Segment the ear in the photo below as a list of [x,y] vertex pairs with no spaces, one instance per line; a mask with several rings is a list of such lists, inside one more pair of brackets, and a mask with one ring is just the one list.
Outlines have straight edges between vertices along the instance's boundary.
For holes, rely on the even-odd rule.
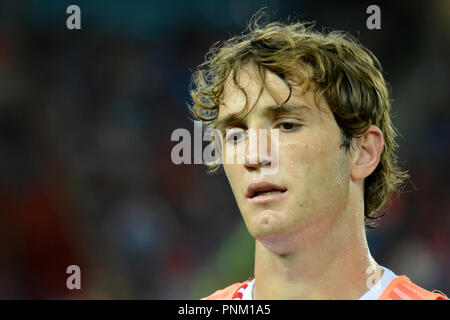
[[375,125],[371,125],[367,130],[363,136],[357,138],[356,143],[357,150],[354,154],[353,163],[351,171],[351,176],[355,181],[361,180],[369,176],[376,168],[379,163],[384,144],[383,137],[381,130]]

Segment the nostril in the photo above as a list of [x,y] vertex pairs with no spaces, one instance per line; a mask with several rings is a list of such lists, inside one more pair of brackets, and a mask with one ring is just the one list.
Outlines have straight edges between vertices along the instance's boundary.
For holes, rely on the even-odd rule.
[[248,171],[253,171],[257,170],[257,167],[259,167],[255,164],[250,164],[246,163],[245,166],[246,167]]

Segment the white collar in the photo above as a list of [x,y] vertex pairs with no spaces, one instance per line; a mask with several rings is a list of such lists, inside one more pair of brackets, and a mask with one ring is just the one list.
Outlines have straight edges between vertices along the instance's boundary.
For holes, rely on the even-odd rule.
[[362,296],[358,299],[361,300],[376,300],[380,297],[383,292],[387,287],[392,280],[397,277],[392,271],[387,268],[380,266],[384,271],[382,276],[380,280]]
[[242,300],[253,300],[253,287],[255,282],[255,278],[248,283],[248,284],[243,293]]
[[[383,275],[379,281],[370,289],[362,296],[358,300],[377,300],[379,297],[387,287],[392,280],[397,277],[392,271],[387,268],[380,266],[384,271]],[[242,300],[253,300],[252,296],[255,279],[252,279],[248,284],[243,293]]]

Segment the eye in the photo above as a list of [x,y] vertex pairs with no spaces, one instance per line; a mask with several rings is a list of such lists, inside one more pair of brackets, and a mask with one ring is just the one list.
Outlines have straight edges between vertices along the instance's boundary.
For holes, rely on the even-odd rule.
[[245,132],[243,129],[239,128],[232,128],[234,129],[226,130],[226,141],[229,143],[238,142],[242,140],[245,136]]
[[296,123],[290,122],[283,122],[275,126],[281,128],[281,130],[287,132],[294,131],[300,127],[301,127],[301,125]]

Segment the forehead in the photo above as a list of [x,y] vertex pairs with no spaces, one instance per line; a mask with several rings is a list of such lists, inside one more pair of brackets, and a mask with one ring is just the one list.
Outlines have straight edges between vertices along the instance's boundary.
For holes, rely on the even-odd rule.
[[[238,70],[236,73],[236,80],[239,86],[247,93],[248,105],[252,106],[255,104],[262,87],[263,82],[261,72],[264,72],[265,79],[264,80],[265,87],[272,89],[270,93],[265,90],[264,89],[260,98],[264,99],[268,99],[272,98],[272,102],[277,102],[274,100],[281,100],[284,96],[284,100],[289,94],[289,89],[283,81],[275,74],[265,69],[259,70],[255,65],[246,65]],[[223,99],[222,101],[223,105],[228,112],[239,112],[242,107],[245,106],[245,95],[234,82],[233,77],[233,73],[231,72],[226,81],[224,89]]]
[[[219,108],[218,121],[232,114],[240,113],[253,107],[252,111],[247,115],[250,117],[254,114],[258,114],[259,111],[268,106],[276,106],[286,102],[292,105],[301,105],[309,107],[319,118],[323,112],[332,116],[330,109],[323,96],[317,102],[315,98],[316,85],[312,82],[307,90],[304,90],[303,83],[293,76],[288,76],[287,79],[291,85],[292,93],[283,79],[274,73],[264,68],[259,69],[254,65],[246,65],[237,71],[236,76],[236,81],[246,93],[242,92],[234,82],[232,72],[228,77],[225,84],[222,99],[222,103]],[[264,72],[264,88],[263,85],[263,78],[260,72]],[[289,100],[287,99],[291,93]]]

